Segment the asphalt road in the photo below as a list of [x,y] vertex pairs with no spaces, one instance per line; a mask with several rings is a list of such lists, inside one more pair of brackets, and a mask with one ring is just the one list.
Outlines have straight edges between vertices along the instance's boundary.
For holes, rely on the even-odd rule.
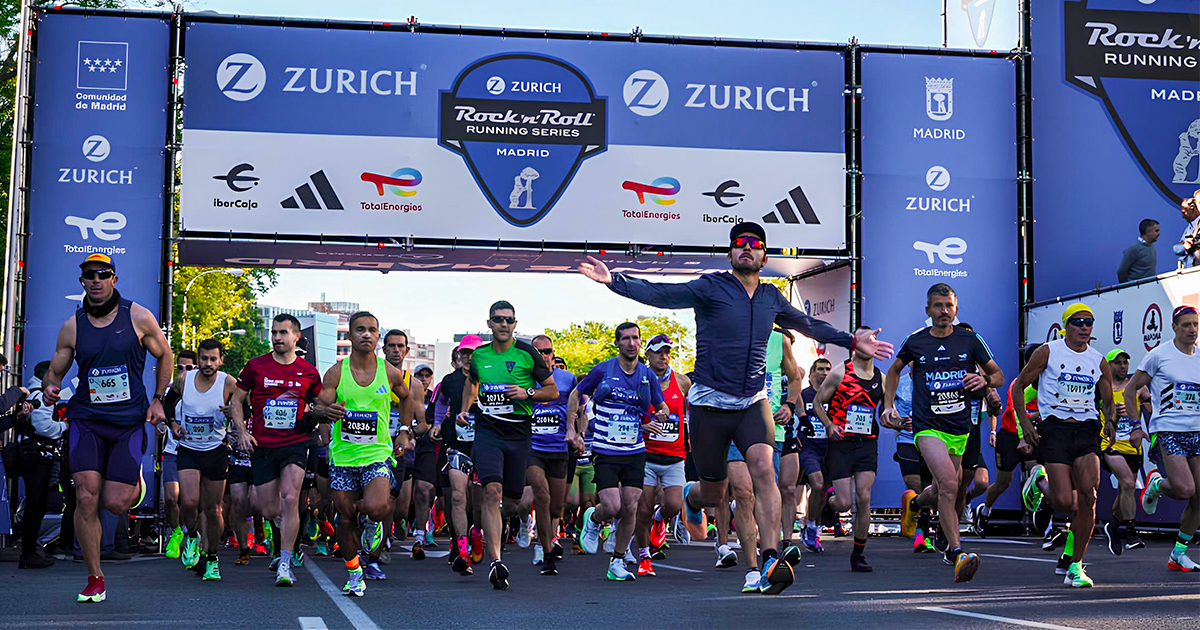
[[972,583],[954,584],[951,569],[934,554],[914,556],[908,539],[880,536],[869,541],[866,556],[877,570],[869,575],[849,572],[850,539],[825,539],[825,554],[804,553],[795,585],[779,596],[741,595],[743,566],[718,571],[710,544],[675,547],[657,566],[659,575],[625,583],[607,582],[605,556],[568,556],[560,565],[560,576],[543,578],[531,564],[532,550],[510,546],[506,558],[512,574],[510,591],[493,591],[481,566],[473,577],[459,577],[439,557],[414,562],[399,552],[386,568],[389,580],[369,583],[364,598],[347,598],[339,594],[346,577],[341,560],[309,556],[294,588],[275,588],[266,558],[255,557],[249,567],[235,566],[233,551],[221,552],[222,582],[203,582],[184,570],[178,561],[152,556],[104,564],[109,599],[101,604],[76,604],[74,595],[86,584],[84,565],[65,561],[43,571],[18,570],[13,562],[0,564],[0,628],[174,628],[201,629],[348,628],[624,628],[757,628],[785,626],[852,629],[876,627],[937,629],[998,628],[1125,628],[1181,630],[1200,627],[1200,575],[1167,571],[1168,539],[1150,541],[1147,547],[1114,558],[1098,539],[1088,552],[1089,573],[1097,583],[1093,589],[1071,589],[1054,572],[1056,555],[1041,550],[1034,539],[967,539],[967,547],[984,555],[982,567]]

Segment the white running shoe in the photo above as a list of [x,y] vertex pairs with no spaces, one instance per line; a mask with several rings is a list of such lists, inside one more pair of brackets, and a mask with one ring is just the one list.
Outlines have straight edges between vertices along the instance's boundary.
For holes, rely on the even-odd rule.
[[531,523],[532,519],[528,516],[520,518],[520,525],[516,534],[516,542],[519,548],[525,549],[529,547],[531,538]]
[[761,572],[757,569],[753,569],[746,572],[745,577],[745,581],[742,590],[743,593],[756,593],[760,591],[760,586]]
[[542,545],[539,543],[534,545],[533,559],[532,564],[535,566],[541,566],[544,562],[544,551]]
[[580,546],[587,554],[592,555],[597,553],[599,546],[599,534],[600,526],[591,519],[592,515],[595,511],[595,507],[589,507],[585,512],[583,516],[584,525],[580,537]]
[[636,579],[636,576],[628,570],[623,559],[617,558],[612,558],[610,562],[607,574],[607,579],[614,581],[632,581]]
[[717,557],[716,568],[728,568],[736,565],[738,560],[737,555],[728,545],[720,545],[716,550]]

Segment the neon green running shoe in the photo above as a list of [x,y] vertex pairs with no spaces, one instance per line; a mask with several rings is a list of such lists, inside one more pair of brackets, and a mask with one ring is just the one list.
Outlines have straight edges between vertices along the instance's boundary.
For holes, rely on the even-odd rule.
[[185,568],[192,569],[200,560],[200,539],[197,533],[193,532],[184,537],[180,557],[181,561]]
[[165,552],[166,557],[174,559],[180,557],[181,544],[184,536],[184,534],[181,527],[176,527],[170,537]]
[[1085,588],[1094,586],[1094,582],[1085,572],[1082,562],[1075,562],[1070,565],[1063,584],[1077,588]]
[[1043,494],[1037,482],[1046,476],[1045,467],[1039,464],[1032,469],[1022,488],[1021,495],[1024,506],[1029,512],[1033,513],[1037,512],[1041,505]]
[[219,569],[218,560],[214,557],[206,562],[206,569],[202,579],[206,581],[217,581],[221,580],[221,577]]
[[263,529],[264,535],[262,543],[267,551],[267,555],[272,556],[276,555],[277,553],[273,546],[274,542],[273,531],[273,526],[269,520],[263,519]]

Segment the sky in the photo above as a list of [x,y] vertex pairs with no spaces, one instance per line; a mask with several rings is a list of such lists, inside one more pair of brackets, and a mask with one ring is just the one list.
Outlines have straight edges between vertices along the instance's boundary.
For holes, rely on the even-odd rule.
[[[189,3],[189,10],[239,14],[399,22],[415,15],[421,23],[579,31],[628,32],[638,25],[644,33],[840,43],[856,36],[861,43],[936,47],[942,45],[942,0],[792,0],[728,2],[697,0],[515,1],[472,0],[395,2],[354,0],[200,0]],[[503,298],[516,305],[519,332],[531,334],[587,320],[615,322],[644,315],[671,314],[620,297],[578,275],[494,273],[394,272],[385,275],[367,271],[337,272],[280,269],[278,285],[264,296],[260,303],[299,309],[324,295],[328,301],[352,301],[376,313],[386,326],[410,329],[416,342],[450,341],[455,333],[484,330],[488,304]],[[994,0],[997,5],[992,42],[1014,39],[1016,20],[1008,6],[1017,0]],[[948,0],[953,34],[951,45],[968,45],[966,35],[952,24],[965,20],[960,0]],[[674,313],[679,320],[694,327],[691,313]],[[989,5],[993,0],[970,0],[974,4]]]

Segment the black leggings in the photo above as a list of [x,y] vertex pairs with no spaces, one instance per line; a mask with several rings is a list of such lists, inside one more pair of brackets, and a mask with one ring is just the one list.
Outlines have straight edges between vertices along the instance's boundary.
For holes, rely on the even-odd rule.
[[703,481],[720,482],[727,478],[727,462],[730,443],[734,442],[742,453],[746,454],[751,446],[757,444],[774,444],[774,426],[768,401],[764,399],[743,410],[727,410],[704,406],[692,406],[689,430],[692,457],[699,477]]
[[47,503],[53,471],[54,461],[44,461],[31,466],[22,467],[21,477],[24,481],[25,487],[24,507],[21,536],[22,547],[21,556],[28,557],[36,548],[42,522],[47,510]]

